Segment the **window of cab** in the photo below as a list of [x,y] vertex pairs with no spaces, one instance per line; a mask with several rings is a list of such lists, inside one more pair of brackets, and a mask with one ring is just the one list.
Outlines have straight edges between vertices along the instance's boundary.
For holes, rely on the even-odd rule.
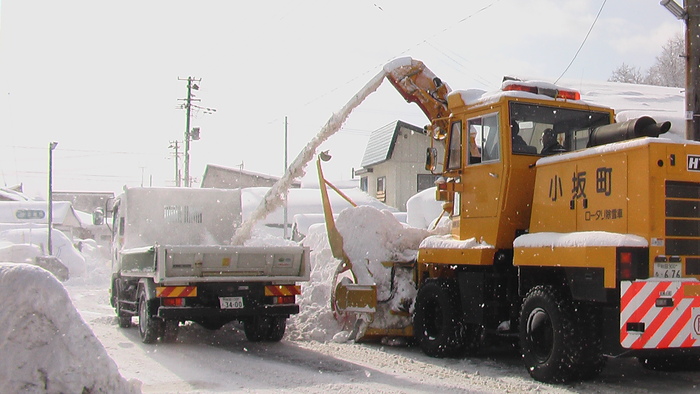
[[593,111],[585,109],[562,108],[551,106],[519,102],[511,102],[509,106],[510,114],[510,124],[512,140],[512,152],[516,154],[546,156],[585,148],[588,142],[589,133],[595,128],[610,123],[610,114],[606,112]]
[[449,137],[449,148],[447,162],[447,170],[457,170],[461,169],[462,163],[462,142],[461,135],[462,121],[455,121],[451,123]]
[[499,123],[498,113],[495,113],[469,119],[467,125],[469,140],[469,163],[473,164],[491,162],[496,162],[500,160],[500,148]]

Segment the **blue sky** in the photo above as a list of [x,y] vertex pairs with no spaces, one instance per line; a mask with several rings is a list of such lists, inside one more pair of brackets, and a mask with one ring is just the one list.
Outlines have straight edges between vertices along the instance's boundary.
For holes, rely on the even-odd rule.
[[[5,140],[0,147],[0,185],[23,183],[30,196],[46,194],[49,141],[60,142],[54,154],[54,190],[119,191],[123,185],[173,186],[175,169],[170,142],[184,138],[185,112],[176,107],[186,95],[186,83],[177,78],[200,77],[199,105],[218,109],[214,115],[196,113],[191,126],[201,127],[201,140],[192,142],[190,173],[200,180],[207,163],[281,176],[284,153],[284,116],[288,117],[289,161],[350,98],[391,59],[407,55],[421,60],[454,89],[497,89],[504,74],[554,81],[565,71],[592,25],[604,1],[507,0],[439,1],[334,1],[320,0],[251,2],[174,0],[102,2],[83,0],[3,0],[0,4],[0,127]],[[622,62],[645,69],[652,65],[663,44],[685,27],[654,0],[608,0],[578,56],[563,77],[567,80],[605,81]],[[389,84],[385,84],[350,116],[343,130],[322,146],[334,155],[325,172],[331,179],[350,179],[352,167],[358,167],[370,132],[396,119],[422,126],[427,121],[416,107],[406,104]]]

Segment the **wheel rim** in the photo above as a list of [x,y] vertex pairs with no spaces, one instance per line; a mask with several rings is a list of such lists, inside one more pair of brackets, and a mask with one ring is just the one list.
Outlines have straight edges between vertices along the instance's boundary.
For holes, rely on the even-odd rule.
[[526,328],[527,337],[532,353],[537,361],[542,363],[548,360],[552,352],[554,332],[551,319],[548,313],[542,308],[539,307],[532,310],[528,316]]
[[121,285],[119,281],[116,281],[115,290],[116,290],[115,301],[117,315],[122,318],[122,310],[120,301],[121,289]]
[[147,315],[146,300],[142,297],[140,302],[139,303],[139,329],[142,334],[145,332],[146,322],[148,317]]

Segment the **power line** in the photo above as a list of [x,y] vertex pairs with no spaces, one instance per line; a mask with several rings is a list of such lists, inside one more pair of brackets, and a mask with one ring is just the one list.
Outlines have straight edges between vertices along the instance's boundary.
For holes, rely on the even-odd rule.
[[[359,74],[353,78],[318,96],[308,101],[301,106],[302,109],[313,103],[333,93],[341,88],[350,84],[362,77],[375,71],[378,67],[382,67],[391,60],[396,58],[425,43],[431,45],[428,41],[429,40],[441,34],[466,21],[490,8],[502,0],[494,0],[492,2],[460,20],[425,39],[405,49],[383,63],[378,65]],[[282,118],[278,117],[267,123],[272,124],[277,122]],[[439,53],[449,58],[446,54],[438,50]],[[453,59],[451,59],[463,67],[463,65]]]
[[600,15],[601,15],[603,9],[607,1],[608,0],[604,0],[594,20],[585,36],[583,41],[574,55],[571,61],[566,68],[559,77],[555,80],[555,84],[560,80],[569,69],[577,57],[587,40]]
[[[113,151],[104,151],[89,149],[91,150],[83,149],[60,149],[60,152],[77,152],[84,153],[107,154],[113,154],[136,155],[151,156],[153,153],[141,152]],[[43,151],[47,148],[41,147],[23,146],[9,145],[5,145],[5,147],[19,149],[35,150],[39,150]]]

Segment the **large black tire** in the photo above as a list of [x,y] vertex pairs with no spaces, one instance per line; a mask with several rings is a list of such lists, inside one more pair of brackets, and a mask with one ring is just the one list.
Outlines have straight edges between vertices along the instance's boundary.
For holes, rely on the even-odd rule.
[[283,338],[286,328],[286,318],[278,316],[276,317],[271,317],[270,328],[267,335],[266,341],[273,342],[279,342]]
[[130,328],[132,320],[132,314],[124,311],[122,307],[121,300],[124,296],[122,289],[121,281],[118,279],[113,280],[112,295],[112,303],[115,309],[117,315],[119,327],[124,328]]
[[161,320],[154,316],[154,304],[148,300],[144,289],[140,290],[138,309],[139,322],[138,327],[142,342],[148,344],[155,343],[162,334],[163,328],[163,323]]
[[248,341],[253,342],[259,342],[263,340],[266,336],[267,331],[269,327],[267,320],[264,316],[254,316],[243,320],[243,326],[245,335]]
[[434,357],[456,357],[464,354],[465,344],[460,315],[460,306],[457,289],[456,282],[452,281],[428,281],[419,290],[416,298],[414,320],[414,336],[421,350],[427,355]]
[[252,342],[268,341],[273,342],[277,342],[281,340],[284,334],[286,327],[286,317],[264,316],[254,316],[244,320],[243,322],[244,332],[248,340]]
[[523,360],[528,371],[533,378],[539,381],[549,383],[562,383],[577,379],[580,374],[576,371],[585,368],[585,358],[582,349],[586,345],[583,327],[577,325],[576,309],[573,303],[559,292],[550,286],[537,286],[530,290],[523,303],[520,318],[520,343]]

